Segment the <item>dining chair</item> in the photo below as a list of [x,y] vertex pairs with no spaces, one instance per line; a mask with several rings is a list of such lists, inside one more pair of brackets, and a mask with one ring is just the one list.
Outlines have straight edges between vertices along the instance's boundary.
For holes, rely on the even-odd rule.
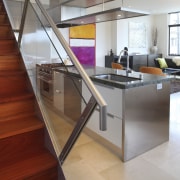
[[161,69],[157,67],[153,67],[141,66],[139,70],[139,71],[143,73],[147,73],[157,75],[165,76],[165,75],[162,70],[163,69]]
[[122,65],[118,63],[112,62],[111,65],[112,68],[115,69],[124,69],[123,65]]

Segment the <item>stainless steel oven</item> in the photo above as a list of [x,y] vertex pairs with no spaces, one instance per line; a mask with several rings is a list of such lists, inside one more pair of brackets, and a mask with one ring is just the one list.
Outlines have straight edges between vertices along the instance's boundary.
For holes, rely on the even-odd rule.
[[50,101],[53,101],[53,68],[58,67],[63,65],[60,63],[53,63],[51,64],[45,64],[37,65],[37,75],[39,90],[41,95]]
[[41,78],[39,78],[40,82],[39,81],[40,85],[40,91],[41,95],[42,95],[48,99],[48,100],[53,101],[53,85],[52,80],[48,80]]

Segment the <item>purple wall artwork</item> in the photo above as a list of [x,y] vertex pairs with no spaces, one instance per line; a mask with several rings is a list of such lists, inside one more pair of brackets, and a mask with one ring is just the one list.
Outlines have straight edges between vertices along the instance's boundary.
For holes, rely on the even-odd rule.
[[86,65],[90,65],[95,66],[95,47],[71,47],[72,50],[77,58],[81,64]]
[[82,65],[88,65],[95,66],[96,63],[95,58],[96,57],[95,55],[96,51],[95,44],[96,33],[95,24],[91,24],[91,25],[78,26],[72,27],[70,29],[70,46],[75,55],[79,61]]

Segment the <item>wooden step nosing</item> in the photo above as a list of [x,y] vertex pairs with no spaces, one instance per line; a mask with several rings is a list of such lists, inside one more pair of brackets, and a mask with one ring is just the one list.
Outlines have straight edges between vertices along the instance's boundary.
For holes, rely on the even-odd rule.
[[57,168],[58,163],[57,162],[54,158],[49,152],[44,152],[46,153],[42,153],[38,156],[36,156],[32,158],[24,160],[21,161],[3,168],[0,171],[0,177],[7,178],[24,179],[29,178],[27,177],[32,177],[37,174],[45,171],[51,168]]
[[7,138],[18,135],[34,131],[40,129],[44,128],[44,125],[42,124],[40,124],[32,127],[28,127],[21,129],[12,131],[9,133],[5,133],[0,135],[0,140],[6,138]]
[[14,95],[9,97],[9,96],[5,98],[0,97],[0,104],[9,103],[16,101],[18,102],[21,101],[27,100],[33,98],[34,98],[34,94],[33,93],[29,93],[29,92],[23,95],[21,91],[21,94],[14,94]]
[[10,137],[16,135],[25,133],[44,128],[44,123],[34,115],[28,116],[28,115],[23,117],[23,116],[16,119],[5,121],[0,121],[0,126],[3,130],[0,133],[0,139],[7,138],[5,137]]

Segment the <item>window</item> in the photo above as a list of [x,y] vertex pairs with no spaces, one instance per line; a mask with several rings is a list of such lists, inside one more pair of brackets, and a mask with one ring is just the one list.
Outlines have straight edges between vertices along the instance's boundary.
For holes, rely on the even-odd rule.
[[174,56],[180,56],[180,12],[176,13],[173,13],[169,14],[169,55]]

